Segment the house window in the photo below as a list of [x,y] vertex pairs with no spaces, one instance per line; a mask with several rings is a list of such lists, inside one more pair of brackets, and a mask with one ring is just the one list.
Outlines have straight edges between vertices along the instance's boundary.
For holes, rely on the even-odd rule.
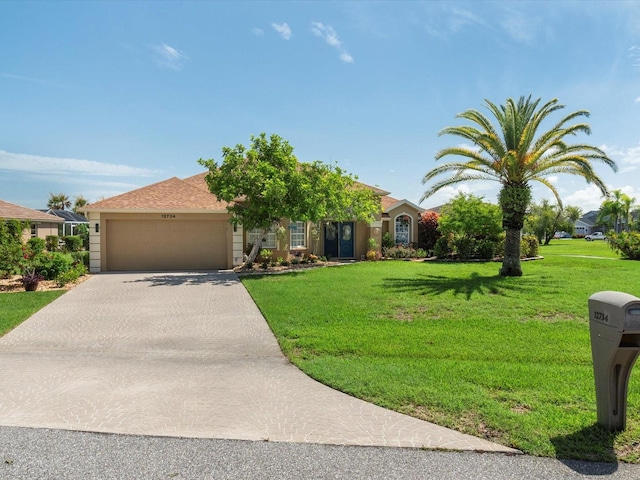
[[[277,227],[273,225],[268,232],[263,236],[262,248],[271,249],[276,249],[276,235],[275,231]],[[248,232],[247,239],[247,244],[255,244],[258,235],[258,231],[259,230],[255,229]]]
[[31,223],[31,228],[30,235],[32,238],[37,237],[37,226],[35,223]]
[[408,245],[411,240],[410,236],[411,228],[411,223],[412,219],[407,215],[399,215],[395,221],[395,243],[397,244]]
[[290,224],[290,248],[306,248],[306,222],[300,221],[292,221]]

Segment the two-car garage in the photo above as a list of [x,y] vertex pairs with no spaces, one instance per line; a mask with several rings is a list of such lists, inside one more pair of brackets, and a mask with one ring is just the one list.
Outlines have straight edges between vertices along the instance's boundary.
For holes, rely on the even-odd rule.
[[176,215],[170,214],[166,218],[157,220],[149,219],[120,219],[106,220],[105,225],[105,271],[151,271],[174,270],[207,270],[228,268],[228,260],[227,229],[232,226],[225,220],[177,220]]
[[228,205],[209,192],[205,179],[206,172],[181,180],[176,177],[90,204],[84,209],[89,219],[90,229],[90,271],[94,273],[108,271],[168,271],[228,269],[242,260],[242,229],[235,230],[229,222]]

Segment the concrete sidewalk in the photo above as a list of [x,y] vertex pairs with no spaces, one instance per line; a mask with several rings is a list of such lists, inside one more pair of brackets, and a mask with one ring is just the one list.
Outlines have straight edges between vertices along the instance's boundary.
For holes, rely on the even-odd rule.
[[207,273],[143,274],[104,274],[93,277],[56,300],[0,340],[0,363],[3,367],[3,387],[0,391],[0,425],[143,435],[372,446],[418,447],[460,450],[517,452],[511,449],[363,402],[312,380],[287,361],[256,305],[233,273]]

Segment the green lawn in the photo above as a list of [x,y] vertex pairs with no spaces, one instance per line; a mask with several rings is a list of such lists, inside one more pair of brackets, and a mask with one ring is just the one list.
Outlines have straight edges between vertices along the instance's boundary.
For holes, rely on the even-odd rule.
[[31,292],[4,293],[0,294],[0,336],[4,335],[28,318],[43,307],[66,292],[63,290],[55,290],[51,291]]
[[633,372],[629,386],[627,432],[610,435],[596,426],[595,396],[588,326],[588,296],[600,290],[621,290],[640,297],[640,263],[617,259],[605,243],[581,240],[556,240],[540,250],[545,259],[523,263],[523,278],[501,278],[498,263],[374,262],[262,277],[246,277],[242,280],[268,320],[283,350],[303,371],[322,382],[363,399],[458,430],[511,446],[533,455],[613,461],[640,462],[640,374]]

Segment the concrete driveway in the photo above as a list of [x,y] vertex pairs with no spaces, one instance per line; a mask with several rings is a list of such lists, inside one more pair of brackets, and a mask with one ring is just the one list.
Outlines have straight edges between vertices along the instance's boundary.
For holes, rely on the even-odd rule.
[[0,339],[0,364],[2,368],[2,387],[0,391],[0,425],[163,436],[213,438],[356,445],[441,448],[449,449],[514,452],[514,450],[374,406],[322,385],[303,374],[283,356],[267,323],[234,273],[176,273],[100,274],[77,286]]

